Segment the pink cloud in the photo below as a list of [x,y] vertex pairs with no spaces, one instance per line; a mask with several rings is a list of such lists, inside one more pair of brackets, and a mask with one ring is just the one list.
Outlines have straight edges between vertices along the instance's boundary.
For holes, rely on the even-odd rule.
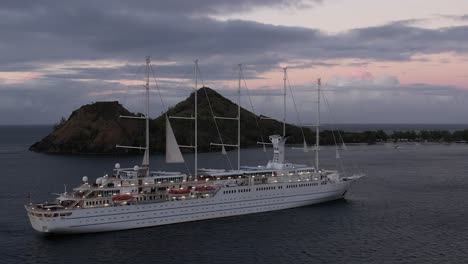
[[374,78],[373,74],[367,71],[361,70],[353,70],[349,76],[350,77],[358,79],[372,79]]
[[0,82],[6,84],[20,84],[29,82],[29,81],[37,79],[42,77],[42,74],[34,72],[0,72]]

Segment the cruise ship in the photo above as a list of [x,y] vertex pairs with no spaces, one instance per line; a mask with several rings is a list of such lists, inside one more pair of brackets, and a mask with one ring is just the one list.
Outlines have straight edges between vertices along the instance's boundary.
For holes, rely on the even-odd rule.
[[[197,168],[197,151],[196,136],[194,146],[184,146],[195,148],[195,170],[193,175],[178,172],[150,171],[149,160],[149,99],[146,103],[146,115],[142,117],[127,117],[144,119],[146,123],[146,146],[140,148],[145,150],[142,165],[123,169],[117,162],[112,174],[99,177],[92,182],[85,175],[82,179],[82,184],[71,191],[62,193],[53,202],[30,203],[25,206],[32,227],[39,232],[64,234],[102,232],[131,229],[225,217],[287,209],[330,201],[343,198],[351,184],[364,175],[358,174],[345,177],[335,170],[326,170],[319,168],[319,152],[318,123],[315,149],[315,167],[290,163],[285,161],[285,144],[287,137],[283,128],[283,135],[273,135],[269,136],[273,151],[273,158],[264,166],[245,167],[240,166],[240,125],[239,123],[238,145],[219,144],[223,150],[225,146],[235,146],[238,150],[238,168],[231,170]],[[166,121],[166,162],[180,162],[183,158],[178,145],[169,121],[172,117],[167,116]],[[146,91],[149,98],[149,57],[147,60],[147,70]],[[228,118],[240,122],[240,104],[237,118]],[[195,98],[195,132],[196,130],[196,96]],[[320,99],[320,80],[318,86],[318,94]],[[136,148],[129,146],[117,146],[119,147]]]

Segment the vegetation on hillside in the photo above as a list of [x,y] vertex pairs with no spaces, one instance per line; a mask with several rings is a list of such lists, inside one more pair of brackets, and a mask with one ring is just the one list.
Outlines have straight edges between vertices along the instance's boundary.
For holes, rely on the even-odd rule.
[[[145,145],[144,124],[141,120],[120,118],[121,115],[130,116],[143,116],[139,114],[134,114],[130,112],[117,102],[98,102],[93,104],[86,105],[73,112],[68,119],[62,118],[59,123],[54,126],[52,133],[30,147],[33,151],[49,153],[66,153],[95,154],[140,152],[139,151],[117,148],[116,145],[140,146]],[[220,146],[211,146],[211,143],[237,144],[237,120],[228,120],[216,119],[216,124],[213,116],[236,118],[238,109],[237,105],[210,88],[205,87],[197,90],[198,100],[198,141],[199,151],[220,151]],[[387,133],[381,130],[375,131],[351,132],[326,130],[321,132],[320,139],[322,145],[330,145],[341,142],[375,144],[381,142],[395,141],[442,142],[457,142],[468,141],[468,130],[456,131],[395,131],[391,133]],[[241,107],[241,147],[247,147],[258,146],[257,142],[261,141],[268,142],[268,136],[282,133],[282,123],[276,120],[264,119]],[[193,92],[188,98],[172,107],[159,117],[150,121],[150,150],[154,152],[165,151],[165,136],[166,116],[185,117],[192,117],[194,113],[194,104],[195,96]],[[171,124],[178,141],[179,145],[194,145],[194,120],[171,119]],[[304,139],[303,133],[310,146],[315,142],[315,134],[312,130],[287,124],[285,133],[289,136],[288,144],[302,144]],[[219,134],[216,128],[218,124]]]

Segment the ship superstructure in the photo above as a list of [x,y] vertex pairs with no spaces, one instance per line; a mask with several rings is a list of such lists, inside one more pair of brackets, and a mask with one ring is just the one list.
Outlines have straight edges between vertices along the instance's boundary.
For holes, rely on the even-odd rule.
[[[234,170],[213,169],[195,168],[194,176],[179,172],[151,171],[149,164],[149,100],[147,100],[147,111],[145,117],[126,117],[146,120],[146,147],[118,146],[129,148],[137,148],[145,150],[142,165],[123,169],[117,162],[112,174],[96,178],[92,183],[86,176],[82,178],[83,183],[69,192],[62,193],[52,202],[25,205],[33,229],[40,232],[53,233],[76,233],[99,232],[138,228],[215,218],[285,209],[314,204],[343,198],[351,183],[362,175],[343,177],[337,171],[319,169],[318,158],[319,146],[318,135],[315,147],[316,159],[315,167],[285,162],[285,144],[287,137],[283,128],[283,135],[273,135],[269,137],[273,150],[273,157],[266,166],[240,167],[240,150],[238,154],[238,168]],[[167,162],[179,162],[182,157],[171,127],[169,119],[179,117],[166,117],[166,138]],[[149,59],[148,57],[146,91],[149,98]],[[220,146],[240,147],[240,123],[238,145],[216,144]],[[196,140],[194,146],[184,146],[197,150]],[[240,121],[240,106],[238,116],[234,120]]]

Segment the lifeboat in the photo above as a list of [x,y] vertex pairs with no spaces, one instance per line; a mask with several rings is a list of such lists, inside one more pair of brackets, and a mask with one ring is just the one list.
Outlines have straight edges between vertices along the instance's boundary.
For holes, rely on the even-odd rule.
[[190,190],[188,189],[171,189],[169,192],[169,194],[181,195],[185,194],[189,194],[190,192]]
[[209,185],[207,186],[197,186],[195,187],[195,191],[202,192],[209,191],[213,191],[217,189],[213,186],[209,186]]
[[113,197],[112,196],[112,200],[115,202],[124,201],[132,200],[133,198],[133,196],[128,194],[123,194],[125,195],[117,195]]

